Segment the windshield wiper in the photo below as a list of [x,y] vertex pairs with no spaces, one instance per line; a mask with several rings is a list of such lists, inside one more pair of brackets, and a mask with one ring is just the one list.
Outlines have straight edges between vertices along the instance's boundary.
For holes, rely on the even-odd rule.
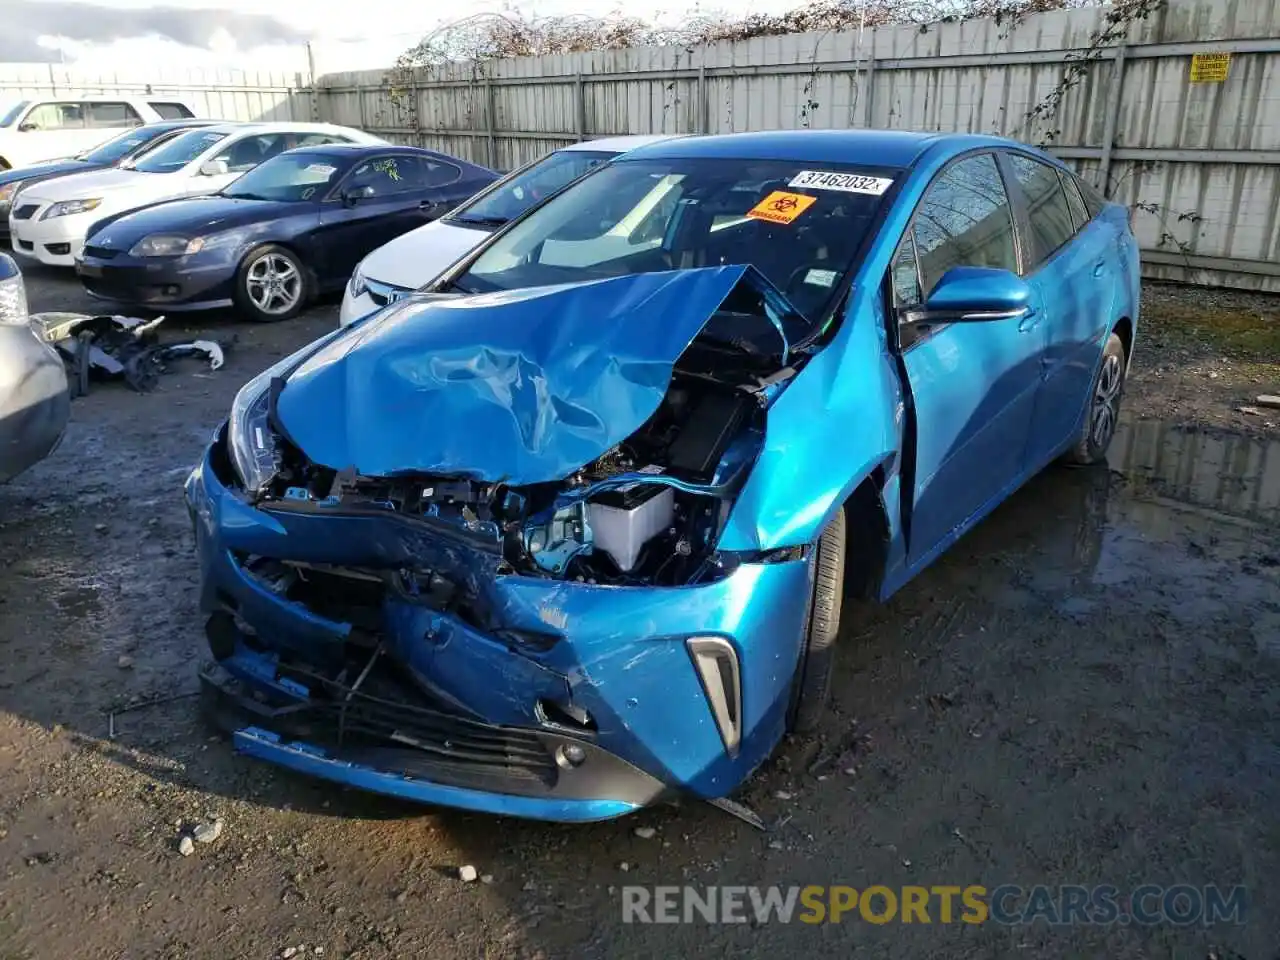
[[472,217],[464,215],[456,217],[450,219],[454,221],[473,225],[498,227],[506,225],[511,218],[495,217]]

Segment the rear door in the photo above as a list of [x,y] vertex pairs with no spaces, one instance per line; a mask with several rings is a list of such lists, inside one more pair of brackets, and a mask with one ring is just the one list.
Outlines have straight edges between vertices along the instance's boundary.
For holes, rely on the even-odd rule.
[[423,191],[419,208],[419,225],[435,220],[464,200],[470,195],[470,191],[461,186],[463,179],[463,171],[461,167],[442,158],[422,156],[416,156],[414,161],[418,168],[418,179]]
[[[1033,318],[933,325],[899,325],[899,340],[914,413],[914,438],[908,440],[907,455],[912,497],[908,512],[908,563],[918,569],[960,534],[971,519],[1022,478],[1024,453],[1040,381],[1042,342]],[[929,185],[896,252],[890,278],[894,305],[899,309],[922,303],[942,275],[954,266],[975,266],[1019,271],[1020,259],[1013,210],[995,155],[982,151],[953,160]]]
[[1038,329],[1043,340],[1042,385],[1036,401],[1027,450],[1028,462],[1037,467],[1066,447],[1078,429],[1113,308],[1111,298],[1116,272],[1111,229],[1104,221],[1092,221],[1071,178],[1052,165],[1020,153],[1008,152],[1001,156],[1015,195],[1027,243],[1026,277],[1036,291],[1038,307],[1044,318]]
[[[425,182],[427,171],[413,154],[389,152],[360,161],[334,190],[322,213],[317,253],[318,268],[322,273],[322,279],[330,283],[345,282],[359,261],[374,249],[427,221],[435,205]],[[363,188],[372,190],[371,196],[347,202],[342,199],[343,194]]]
[[86,131],[84,149],[91,148],[120,133],[143,124],[143,119],[132,105],[124,101],[112,102],[94,102],[85,103]]

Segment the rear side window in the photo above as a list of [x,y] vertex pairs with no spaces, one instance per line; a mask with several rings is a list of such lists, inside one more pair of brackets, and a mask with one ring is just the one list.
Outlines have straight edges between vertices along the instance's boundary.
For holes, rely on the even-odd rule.
[[1079,189],[1087,209],[1091,218],[1096,217],[1101,213],[1107,202],[1099,191],[1086,181],[1072,176],[1072,180]]
[[158,116],[165,120],[180,120],[194,117],[194,113],[184,104],[177,102],[160,102],[150,101],[149,106],[156,112]]
[[[1011,208],[997,164],[992,154],[980,154],[960,160],[948,167],[930,186],[914,215],[911,231],[918,263],[921,295],[926,298],[943,274],[955,266],[973,266],[1004,269],[1016,272],[1018,268]],[[905,265],[894,264],[895,278],[908,276]]]
[[1067,200],[1077,232],[1093,218],[1088,210],[1082,197],[1075,177],[1067,174],[1060,174],[1063,186],[1066,193]]
[[421,189],[421,171],[416,158],[402,155],[375,157],[358,164],[345,184],[346,188],[372,188],[372,197],[384,197]]
[[420,170],[420,182],[423,187],[442,187],[456,182],[462,178],[462,168],[445,161],[432,158],[419,157],[416,162]]
[[294,145],[288,141],[292,138],[284,134],[265,134],[263,135],[245,137],[235,142],[218,154],[212,159],[226,161],[229,172],[247,172],[266,160],[283,152]]
[[299,136],[291,135],[292,139],[290,149],[325,145],[339,143],[346,143],[350,142],[349,138],[331,134],[314,133]]
[[93,102],[88,104],[88,126],[92,128],[113,128],[142,125],[142,119],[136,111],[130,104],[123,102]]
[[1008,158],[1013,171],[1015,181],[1021,189],[1026,201],[1028,217],[1034,241],[1035,253],[1029,266],[1037,265],[1045,260],[1071,239],[1076,229],[1056,167],[1018,154],[1009,154]]

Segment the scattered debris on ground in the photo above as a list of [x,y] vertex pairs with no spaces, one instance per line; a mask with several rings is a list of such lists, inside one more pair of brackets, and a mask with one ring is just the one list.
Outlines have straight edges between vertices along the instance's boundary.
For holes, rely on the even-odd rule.
[[206,359],[210,370],[220,370],[235,340],[221,342],[205,339],[163,343],[156,332],[166,318],[162,316],[151,320],[117,315],[93,315],[65,312],[47,312],[30,315],[31,324],[44,339],[56,347],[67,363],[73,397],[87,395],[92,379],[122,379],[137,392],[147,392],[153,389],[159,377],[173,361],[186,357],[197,356]]

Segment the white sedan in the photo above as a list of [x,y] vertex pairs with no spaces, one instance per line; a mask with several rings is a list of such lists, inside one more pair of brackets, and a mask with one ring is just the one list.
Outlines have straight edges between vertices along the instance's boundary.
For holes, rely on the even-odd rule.
[[130,167],[76,174],[33,184],[15,195],[10,212],[10,227],[14,251],[50,266],[71,267],[82,253],[85,237],[93,225],[106,217],[165,200],[217,193],[247,171],[275,155],[292,148],[333,143],[381,143],[386,141],[355,129],[328,124],[286,123],[223,124],[187,131],[135,160]]
[[553,152],[509,174],[436,221],[402,235],[370,253],[355,270],[344,295],[338,321],[343,327],[436,278],[499,228],[594,167],[632,149],[672,138],[672,135],[632,135],[584,141]]

